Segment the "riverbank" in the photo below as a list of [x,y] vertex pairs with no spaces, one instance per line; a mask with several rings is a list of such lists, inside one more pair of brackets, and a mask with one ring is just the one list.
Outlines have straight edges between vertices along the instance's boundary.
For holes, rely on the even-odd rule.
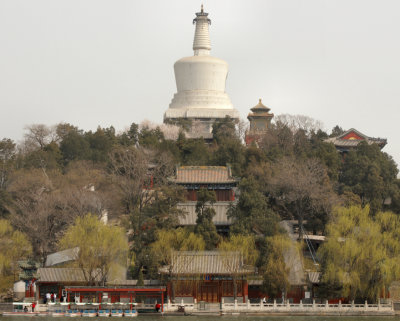
[[363,304],[343,304],[340,302],[337,304],[330,304],[327,302],[323,304],[318,304],[314,302],[311,304],[304,304],[301,302],[297,304],[290,303],[278,304],[275,302],[271,304],[262,302],[258,303],[240,303],[236,302],[232,303],[199,303],[185,304],[182,302],[179,304],[167,302],[164,306],[164,315],[180,313],[183,315],[193,315],[197,316],[206,315],[233,315],[268,316],[266,315],[283,316],[348,316],[393,316],[396,314],[392,303],[387,304],[369,304],[366,302]]
[[[395,311],[394,304],[369,304],[366,302],[363,304],[341,304],[340,302],[337,304],[316,304],[315,302],[311,304],[293,304],[289,303],[283,304],[277,304],[276,302],[272,304],[260,302],[261,303],[248,303],[205,303],[205,302],[186,304],[182,302],[180,304],[167,302],[164,306],[164,312],[160,313],[155,313],[149,305],[148,312],[138,314],[141,316],[169,316],[173,317],[186,316],[209,317],[226,316],[256,316],[260,317],[265,316],[310,316],[355,317],[366,317],[391,316],[400,315],[400,310]],[[5,304],[0,304],[0,315],[6,311],[12,311],[12,304],[9,303]],[[48,311],[48,306],[44,304],[39,304],[36,310],[42,312]]]

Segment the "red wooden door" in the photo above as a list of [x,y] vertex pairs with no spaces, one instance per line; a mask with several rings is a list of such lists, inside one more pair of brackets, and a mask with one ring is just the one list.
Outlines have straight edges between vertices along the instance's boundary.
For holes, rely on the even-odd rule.
[[198,296],[197,300],[199,301],[203,301],[212,303],[216,303],[219,302],[218,293],[218,285],[215,283],[208,283],[210,284],[205,283],[201,283],[199,287]]

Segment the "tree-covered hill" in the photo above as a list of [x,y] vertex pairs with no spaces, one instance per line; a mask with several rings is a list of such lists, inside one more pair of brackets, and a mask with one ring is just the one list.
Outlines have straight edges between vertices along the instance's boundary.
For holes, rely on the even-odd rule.
[[[91,213],[100,218],[107,211],[109,221],[124,228],[129,237],[131,270],[131,277],[157,277],[157,269],[163,261],[154,254],[155,245],[162,238],[171,239],[170,233],[193,238],[193,244],[203,244],[200,248],[225,244],[230,240],[219,237],[211,238],[209,215],[200,214],[197,227],[176,230],[178,218],[183,213],[175,206],[186,198],[181,187],[175,186],[167,179],[173,175],[176,165],[230,165],[234,176],[241,178],[238,201],[228,211],[234,222],[229,233],[254,238],[255,249],[259,254],[257,261],[260,273],[266,272],[266,266],[271,265],[271,255],[279,255],[271,247],[282,232],[277,223],[284,219],[297,219],[301,225],[307,220],[306,231],[324,233],[336,207],[353,205],[368,208],[371,217],[384,210],[400,215],[400,183],[397,166],[391,157],[375,145],[361,144],[343,158],[333,144],[324,141],[330,135],[339,133],[340,127],[335,127],[332,133],[326,133],[309,121],[289,122],[290,118],[280,117],[260,139],[257,145],[245,146],[243,142],[243,130],[229,118],[214,123],[212,141],[186,138],[183,129],[133,125],[125,132],[117,134],[113,128],[99,128],[95,131],[84,131],[70,124],[59,124],[53,127],[34,125],[27,127],[24,141],[19,145],[7,138],[0,140],[0,217],[10,228],[22,232],[32,247],[32,258],[43,263],[48,254],[61,248],[59,241],[76,219]],[[0,256],[0,273],[7,275],[13,273],[14,265]],[[182,249],[182,242],[170,241],[170,248]],[[203,205],[213,201],[206,196]]]

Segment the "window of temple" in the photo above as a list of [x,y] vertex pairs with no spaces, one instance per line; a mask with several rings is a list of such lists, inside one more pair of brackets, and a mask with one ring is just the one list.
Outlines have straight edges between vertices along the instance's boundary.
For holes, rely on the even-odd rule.
[[[215,190],[216,197],[216,201],[234,201],[235,199],[235,194],[233,190],[225,189],[227,190]],[[197,201],[197,190],[187,190],[186,197],[188,201]]]

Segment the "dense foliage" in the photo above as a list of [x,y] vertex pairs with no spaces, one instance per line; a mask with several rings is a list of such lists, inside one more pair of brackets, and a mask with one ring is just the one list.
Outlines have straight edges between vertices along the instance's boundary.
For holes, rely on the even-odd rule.
[[[332,234],[331,215],[338,206],[360,205],[369,219],[384,221],[383,211],[392,211],[395,218],[400,212],[400,184],[397,166],[391,157],[374,145],[363,144],[343,157],[331,143],[324,142],[330,136],[318,127],[318,123],[306,117],[278,117],[267,133],[249,147],[243,144],[243,130],[229,118],[214,123],[212,142],[201,139],[188,139],[183,130],[169,125],[157,126],[132,124],[127,131],[118,134],[112,126],[86,132],[70,124],[59,124],[54,127],[35,125],[27,127],[24,142],[17,146],[12,140],[5,138],[0,141],[0,219],[7,219],[15,229],[24,233],[32,247],[32,257],[43,264],[47,254],[58,249],[59,240],[68,235],[67,231],[75,221],[90,213],[99,218],[107,213],[109,221],[124,228],[129,240],[130,276],[136,278],[158,278],[158,267],[169,262],[168,249],[198,249],[235,248],[233,236],[252,237],[257,254],[256,266],[264,273],[264,286],[274,293],[287,286],[286,271],[273,281],[268,271],[278,270],[283,258],[272,248],[281,241],[282,230],[278,224],[281,219],[295,219],[300,221],[300,236],[304,229],[314,233],[327,231]],[[238,188],[238,200],[228,211],[234,222],[230,230],[230,239],[219,236],[212,222],[214,196],[206,191],[200,192],[196,210],[198,217],[196,227],[176,230],[179,216],[184,214],[175,206],[186,198],[182,188],[172,185],[169,179],[177,165],[230,165],[234,176],[242,178]],[[337,125],[330,135],[336,135],[344,131]],[[177,233],[177,239],[173,238],[171,230]],[[359,295],[371,297],[360,290]]]
[[374,302],[389,286],[391,282],[397,280],[400,276],[400,217],[392,212],[379,212],[373,218],[369,213],[369,207],[352,206],[347,208],[336,208],[332,214],[332,220],[327,226],[327,234],[328,238],[319,251],[322,261],[323,285],[329,290],[327,294],[331,297],[336,294],[340,297],[348,297],[352,299],[360,298]]
[[81,269],[86,281],[90,285],[105,285],[106,282],[113,282],[113,280],[120,280],[124,278],[125,265],[128,252],[128,242],[123,229],[117,226],[106,225],[93,214],[88,214],[82,217],[78,217],[72,225],[68,228],[63,237],[59,240],[60,249],[73,249],[73,256],[74,260],[73,265]]

